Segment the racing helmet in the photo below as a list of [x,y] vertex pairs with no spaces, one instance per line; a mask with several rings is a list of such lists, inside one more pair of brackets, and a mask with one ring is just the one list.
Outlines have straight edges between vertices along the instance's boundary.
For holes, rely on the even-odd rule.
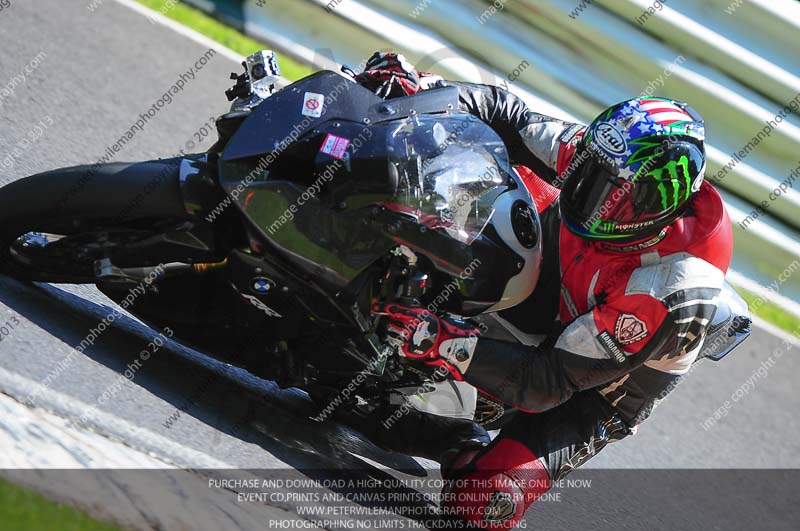
[[689,104],[669,99],[648,97],[628,100],[608,108],[589,125],[566,171],[560,202],[563,222],[570,231],[585,239],[610,242],[627,243],[654,236],[684,214],[694,193],[699,190],[703,180],[706,162],[704,146],[704,120]]

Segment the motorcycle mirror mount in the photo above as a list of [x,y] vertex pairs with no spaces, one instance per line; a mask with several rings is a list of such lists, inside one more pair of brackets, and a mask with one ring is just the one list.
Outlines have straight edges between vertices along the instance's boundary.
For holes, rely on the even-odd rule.
[[[230,78],[236,81],[235,85],[224,92],[229,102],[242,98],[249,98],[252,93],[250,85],[249,76],[246,70],[241,74],[231,73]],[[246,69],[246,63],[244,62],[242,64]]]
[[245,72],[241,74],[231,73],[231,79],[236,80],[236,84],[225,92],[228,101],[236,101],[235,106],[254,106],[273,94],[281,77],[281,72],[276,52],[269,50],[260,50],[247,57],[242,63]]

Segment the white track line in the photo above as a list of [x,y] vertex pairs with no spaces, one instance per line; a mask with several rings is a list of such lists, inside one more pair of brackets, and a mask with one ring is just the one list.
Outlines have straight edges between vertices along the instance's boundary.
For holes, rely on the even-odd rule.
[[756,316],[753,321],[754,326],[763,330],[773,336],[795,346],[800,347],[800,336],[792,334]]
[[212,49],[234,61],[240,64],[244,57],[232,50],[192,29],[185,26],[167,17],[162,14],[132,0],[115,0],[116,2],[125,6],[143,15],[154,22],[167,27],[180,34],[204,46]]
[[[213,49],[218,53],[232,60],[239,64],[244,61],[245,57],[234,51],[196,31],[173,20],[160,13],[149,8],[133,0],[114,0],[118,3],[146,17],[153,22],[166,27],[206,47]],[[284,86],[292,82],[285,78],[281,78],[279,85]]]
[[734,286],[739,286],[769,302],[770,302],[780,307],[785,311],[795,317],[800,323],[800,304],[782,295],[777,291],[770,289],[755,281],[733,270],[729,270],[726,277]]
[[149,454],[75,425],[71,421],[42,409],[34,409],[27,407],[7,394],[0,393],[0,470],[15,469],[161,469],[173,467]]
[[[68,420],[77,420],[88,411],[93,412],[88,416],[86,427],[98,433],[119,441],[133,448],[162,458],[176,466],[183,468],[229,469],[237,468],[230,464],[188,447],[108,413],[96,409],[81,401],[50,388],[46,388],[39,383],[0,367],[0,391],[20,400],[24,400],[30,393],[40,390],[36,406],[50,411]],[[130,468],[140,468],[141,464],[132,459]],[[79,429],[78,424],[73,424],[74,429]],[[116,468],[122,467],[118,464]]]
[[[73,413],[86,406],[80,402],[51,391],[47,395],[55,412],[27,407],[8,394],[25,394],[29,385],[37,384],[0,369],[0,416],[0,474],[7,480],[42,493],[47,497],[72,506],[102,521],[114,522],[134,531],[151,531],[155,529],[191,529],[195,531],[243,531],[281,526],[299,529],[319,529],[316,525],[286,509],[263,503],[242,503],[237,494],[239,490],[212,482],[213,478],[257,482],[262,479],[245,470],[234,470],[228,465],[110,416],[97,416],[105,431],[110,425],[118,432],[124,432],[125,443],[75,424],[63,412]],[[159,445],[158,453],[173,453],[173,461],[189,469],[180,471],[150,451],[134,448],[130,439],[144,441],[143,445]],[[191,463],[222,468],[205,473]]]

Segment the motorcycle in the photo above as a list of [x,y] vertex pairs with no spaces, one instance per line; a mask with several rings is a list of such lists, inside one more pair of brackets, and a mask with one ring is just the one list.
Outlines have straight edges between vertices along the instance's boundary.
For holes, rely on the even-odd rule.
[[[488,125],[458,111],[458,89],[445,86],[387,101],[338,72],[322,71],[277,90],[280,74],[275,54],[263,50],[248,57],[227,96],[233,108],[215,120],[219,138],[207,152],[145,162],[99,164],[54,170],[21,179],[0,188],[0,272],[22,280],[94,285],[115,302],[155,329],[171,328],[174,339],[283,386],[304,389],[326,415],[332,405],[343,411],[383,403],[408,404],[425,412],[472,419],[490,429],[500,427],[515,411],[475,388],[407,357],[380,339],[381,316],[372,311],[376,303],[392,302],[425,307],[432,313],[473,320],[487,337],[508,335],[497,315],[527,298],[537,284],[541,254],[541,227],[534,201],[510,163],[504,143]],[[717,312],[703,356],[721,359],[745,338],[746,305],[731,289],[725,289],[723,310]],[[133,286],[143,286],[142,293],[132,298]]]

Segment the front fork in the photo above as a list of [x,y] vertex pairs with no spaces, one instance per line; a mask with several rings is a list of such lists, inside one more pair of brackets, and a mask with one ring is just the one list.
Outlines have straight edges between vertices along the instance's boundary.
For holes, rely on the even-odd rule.
[[207,221],[212,222],[223,213],[227,205],[225,193],[219,184],[217,168],[215,163],[216,155],[203,154],[189,155],[180,160],[179,177],[180,189],[184,204],[185,211],[194,217],[203,218]]
[[[94,273],[99,281],[110,283],[139,283],[146,279],[149,280],[148,285],[153,290],[157,289],[156,283],[164,278],[189,274],[203,274],[226,267],[227,259],[212,261],[202,261],[192,260],[191,256],[197,251],[209,252],[211,243],[209,239],[186,234],[185,228],[177,227],[177,232],[165,235],[162,240],[176,247],[184,246],[188,259],[159,264],[155,266],[127,267],[120,267],[107,257],[94,261]],[[180,190],[185,212],[198,221],[185,221],[184,226],[191,226],[196,223],[213,222],[215,217],[221,216],[226,205],[224,192],[218,184],[216,167],[212,160],[216,157],[206,154],[186,155],[180,160],[178,173]],[[178,238],[178,234],[185,235]]]

